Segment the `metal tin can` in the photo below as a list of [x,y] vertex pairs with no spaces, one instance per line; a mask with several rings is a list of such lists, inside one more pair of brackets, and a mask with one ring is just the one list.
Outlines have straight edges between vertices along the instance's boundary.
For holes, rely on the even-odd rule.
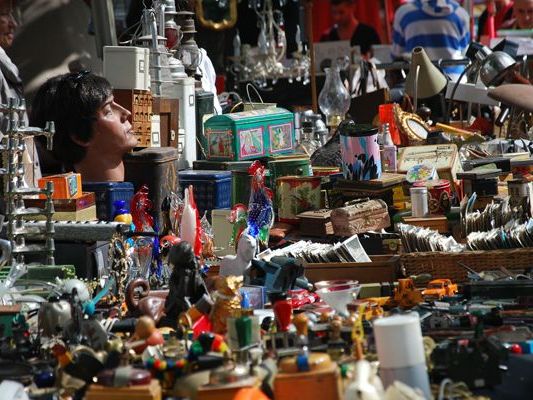
[[320,209],[321,193],[321,177],[308,177],[288,176],[277,179],[276,191],[277,205],[278,211],[277,213],[279,221],[289,223],[298,223],[297,215],[305,211]]
[[411,206],[412,210],[411,213],[413,217],[423,217],[427,216],[429,211],[428,204],[428,189],[424,186],[414,187],[410,188]]
[[428,206],[430,214],[444,214],[448,213],[451,207],[451,186],[450,181],[442,179],[437,180],[433,180],[416,182],[412,185],[415,187],[426,187],[428,190]]

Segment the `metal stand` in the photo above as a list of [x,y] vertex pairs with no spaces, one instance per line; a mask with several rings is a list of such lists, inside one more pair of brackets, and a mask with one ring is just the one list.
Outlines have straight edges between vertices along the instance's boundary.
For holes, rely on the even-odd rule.
[[[24,127],[23,119],[26,111],[24,101],[19,103],[17,99],[11,98],[8,105],[0,104],[0,110],[8,120],[8,127],[0,144],[0,153],[5,164],[0,170],[0,175],[3,179],[4,197],[6,204],[7,237],[13,247],[9,262],[11,265],[24,263],[24,253],[41,253],[46,254],[46,264],[54,266],[54,227],[52,219],[54,208],[52,200],[53,184],[49,181],[44,189],[24,187],[24,173],[23,154],[26,148],[25,141],[26,137],[47,136],[47,148],[51,149],[54,130],[54,124],[49,122],[44,130],[38,128]],[[25,208],[24,197],[30,195],[46,195],[45,208]],[[43,226],[27,228],[23,218],[44,215],[47,220]],[[26,245],[26,240],[36,236],[45,236],[45,245],[39,244]]]

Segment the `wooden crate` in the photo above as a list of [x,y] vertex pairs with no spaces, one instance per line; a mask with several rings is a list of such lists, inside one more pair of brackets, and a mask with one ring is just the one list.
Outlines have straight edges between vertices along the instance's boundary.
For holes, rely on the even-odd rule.
[[356,280],[362,283],[389,282],[395,281],[401,274],[400,256],[396,255],[381,255],[377,256],[370,256],[372,263],[308,263],[304,265],[305,271],[305,275],[311,283],[326,280],[330,280],[349,279]]
[[151,131],[152,103],[153,99],[150,91],[146,90],[120,89],[114,89],[113,94],[116,102],[131,112],[131,118],[132,128],[138,140],[137,147],[151,147]]

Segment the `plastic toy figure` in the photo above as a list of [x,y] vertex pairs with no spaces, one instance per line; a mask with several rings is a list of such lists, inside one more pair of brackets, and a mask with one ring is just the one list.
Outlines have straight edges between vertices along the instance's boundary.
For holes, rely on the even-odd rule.
[[190,308],[190,306],[202,298],[207,292],[201,276],[199,275],[197,261],[192,246],[187,241],[183,241],[178,244],[171,247],[168,258],[169,265],[173,266],[169,284],[169,292],[165,304],[165,312],[171,326],[175,326],[179,315],[183,312]]

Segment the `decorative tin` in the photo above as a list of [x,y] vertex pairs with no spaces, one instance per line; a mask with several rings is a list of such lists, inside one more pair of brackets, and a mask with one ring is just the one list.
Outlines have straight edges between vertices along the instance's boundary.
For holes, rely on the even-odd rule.
[[317,210],[320,208],[321,192],[321,177],[309,177],[287,176],[277,179],[276,192],[278,211],[277,213],[279,221],[289,223],[298,223],[297,215],[305,211],[312,210]]
[[237,113],[224,114],[211,117],[205,123],[205,142],[203,147],[207,149],[207,156],[209,160],[243,160],[256,159],[276,154],[293,153],[295,144],[294,121],[294,114],[282,108],[268,108]]
[[371,180],[380,178],[381,174],[381,160],[379,144],[377,140],[378,136],[378,129],[368,125],[358,125],[351,121],[339,128],[340,136],[340,143],[343,173],[345,179],[357,181]]
[[275,189],[277,178],[288,176],[313,176],[313,171],[311,167],[309,156],[300,154],[295,155],[274,157],[269,160],[268,167],[270,174],[270,187]]
[[442,179],[438,180],[421,181],[413,183],[413,187],[426,187],[428,190],[428,196],[429,214],[445,214],[450,211],[451,203],[451,183],[447,180]]

